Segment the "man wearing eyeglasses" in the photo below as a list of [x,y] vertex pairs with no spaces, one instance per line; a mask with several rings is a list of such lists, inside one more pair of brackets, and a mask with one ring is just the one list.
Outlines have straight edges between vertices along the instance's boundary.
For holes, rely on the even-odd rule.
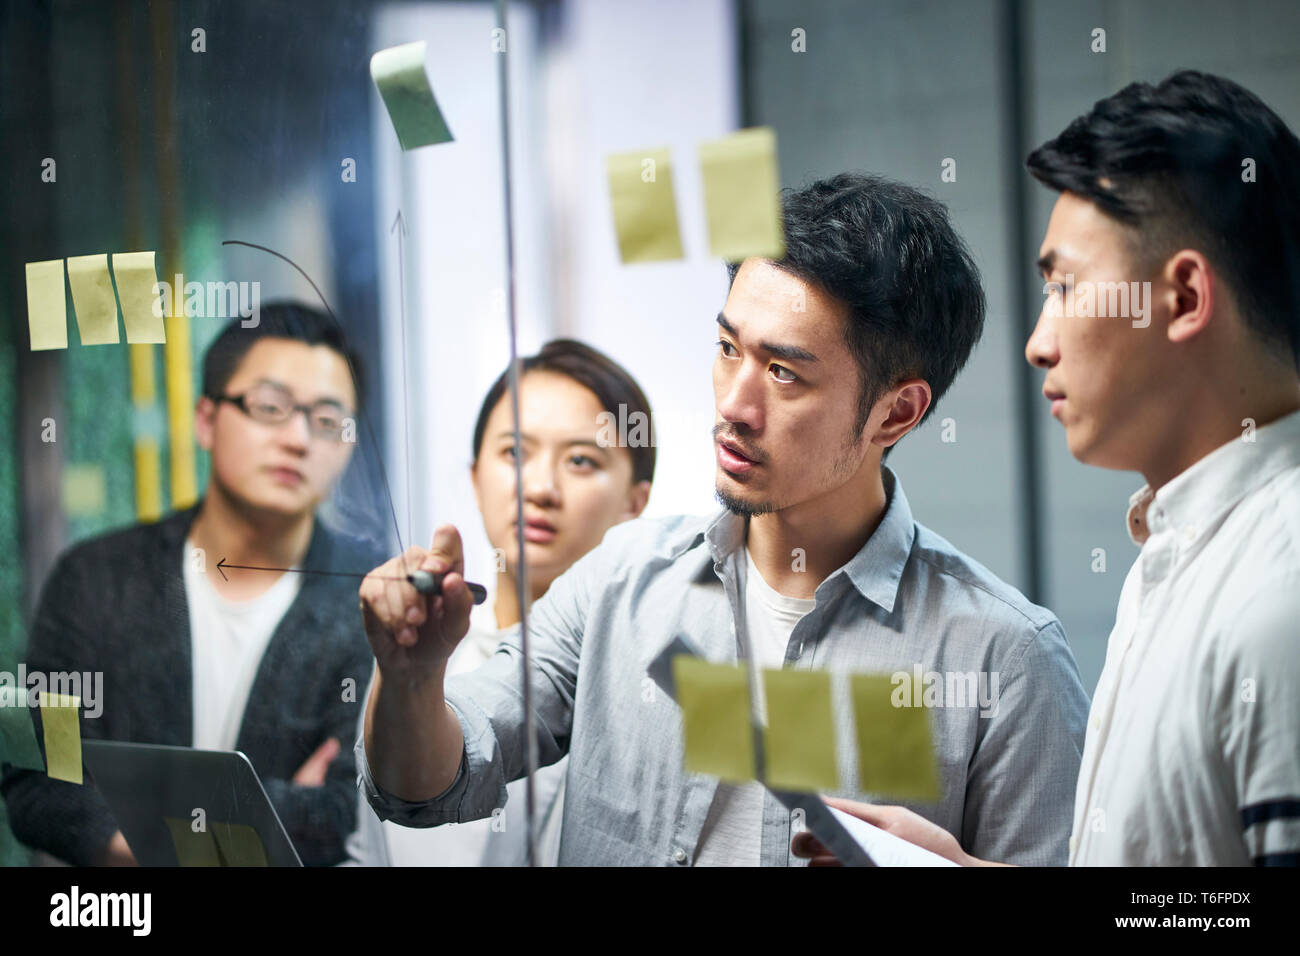
[[[332,574],[288,573],[283,569],[346,572],[372,567],[373,551],[323,527],[315,512],[346,468],[354,445],[361,384],[354,379],[356,360],[334,319],[292,303],[264,306],[259,326],[248,330],[235,318],[213,342],[205,356],[195,422],[197,441],[211,457],[206,495],[194,508],[82,543],[62,556],[45,583],[26,654],[28,672],[103,672],[102,714],[81,719],[83,737],[242,751],[249,757],[304,863],[326,865],[343,860],[345,840],[357,823],[357,798],[352,751],[338,742],[353,739],[371,667],[369,648],[357,629],[356,581]],[[13,830],[22,842],[72,864],[131,864],[134,857],[91,779],[82,786],[11,768],[1,785]]]

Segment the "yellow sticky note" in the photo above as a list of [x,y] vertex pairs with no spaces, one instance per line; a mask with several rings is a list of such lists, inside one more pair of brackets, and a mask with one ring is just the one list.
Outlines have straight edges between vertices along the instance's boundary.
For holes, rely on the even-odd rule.
[[675,205],[670,149],[662,148],[614,154],[607,157],[606,166],[613,212],[621,259],[624,263],[678,259],[684,257]]
[[678,655],[672,662],[678,702],[682,710],[685,744],[685,767],[688,771],[709,774],[730,782],[744,782],[755,779],[754,737],[749,690],[745,671],[734,665],[712,664],[687,655]]
[[153,292],[157,283],[154,251],[131,252],[112,255],[112,268],[128,344],[165,344],[165,331],[161,307],[154,309],[160,298]]
[[426,43],[419,41],[381,50],[373,55],[370,62],[371,74],[392,121],[402,150],[451,141],[453,137],[438,107],[425,70]]
[[768,785],[783,790],[810,792],[838,789],[840,785],[835,756],[835,734],[831,704],[831,676],[829,672],[781,669],[763,671],[764,692],[768,720],[765,738],[765,767]]
[[852,675],[851,683],[860,773],[860,789],[866,792],[922,802],[936,802],[940,795],[935,753],[928,713],[924,707],[895,706],[892,699],[893,684],[889,675]]
[[120,342],[117,321],[117,304],[106,254],[67,258],[67,266],[69,283],[72,293],[76,317],[82,345],[114,344]]
[[68,348],[64,262],[60,259],[26,263],[26,273],[29,329],[32,351]]
[[163,817],[170,832],[180,867],[217,867],[222,865],[216,842],[211,832],[205,830],[194,832],[191,820],[169,817]]
[[103,467],[95,464],[80,464],[65,467],[63,475],[63,502],[65,511],[68,515],[80,517],[91,517],[101,515],[106,510],[106,481]]
[[738,132],[722,139],[701,143],[699,147],[711,253],[728,261],[739,261],[752,256],[779,259],[785,254],[785,245],[781,217],[775,134],[771,128],[761,127]]
[[48,777],[82,785],[83,779],[79,717],[80,699],[76,696],[42,692],[40,699]]
[[244,866],[267,867],[268,863],[264,847],[254,829],[246,825],[221,822],[210,823],[211,833],[215,838],[222,860],[222,866]]
[[36,741],[34,727],[28,708],[28,698],[26,688],[4,685],[0,689],[0,763],[8,763],[16,767],[44,772],[46,768]]

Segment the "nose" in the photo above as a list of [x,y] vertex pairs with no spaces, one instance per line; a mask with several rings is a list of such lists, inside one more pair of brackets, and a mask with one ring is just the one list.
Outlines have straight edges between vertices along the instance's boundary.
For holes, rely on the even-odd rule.
[[714,378],[716,412],[721,419],[734,425],[744,425],[753,432],[761,431],[763,425],[762,382],[765,366],[755,362],[732,362],[720,357],[716,366]]
[[557,505],[559,501],[559,493],[556,478],[556,459],[549,451],[540,451],[526,457],[522,466],[525,499],[531,503],[540,507],[548,507]]
[[1056,324],[1058,320],[1050,299],[1040,312],[1037,322],[1025,346],[1025,358],[1034,367],[1046,369],[1053,367],[1060,361]]
[[288,420],[281,423],[279,428],[278,437],[282,446],[301,454],[305,454],[309,448],[312,435],[308,412],[302,409],[297,409],[290,416]]

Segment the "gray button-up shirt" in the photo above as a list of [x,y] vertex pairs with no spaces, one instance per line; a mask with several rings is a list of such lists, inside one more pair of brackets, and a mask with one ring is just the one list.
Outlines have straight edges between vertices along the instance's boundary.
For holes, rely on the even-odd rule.
[[[815,607],[794,626],[784,660],[789,668],[892,674],[898,703],[930,707],[944,795],[937,804],[905,804],[955,835],[967,851],[979,857],[1020,864],[1065,864],[1088,702],[1059,620],[914,520],[901,486],[887,467],[883,470],[889,503],[880,525],[857,554],[817,586]],[[646,669],[677,633],[683,634],[711,661],[735,661],[744,653],[745,520],[724,510],[711,518],[640,519],[613,527],[598,546],[557,579],[530,612],[533,699],[541,765],[569,756],[560,865],[690,865],[718,782],[684,770],[681,710],[653,682]],[[357,757],[361,787],[380,817],[417,827],[489,817],[506,800],[506,783],[526,774],[518,638],[504,641],[493,658],[473,672],[448,679],[445,697],[461,723],[465,746],[460,772],[445,793],[425,802],[407,802],[377,789],[359,739]],[[792,814],[767,793],[763,810],[761,860],[764,865],[800,865],[790,852]],[[895,803],[859,789],[852,744],[853,722],[841,675],[836,703],[843,797]]]

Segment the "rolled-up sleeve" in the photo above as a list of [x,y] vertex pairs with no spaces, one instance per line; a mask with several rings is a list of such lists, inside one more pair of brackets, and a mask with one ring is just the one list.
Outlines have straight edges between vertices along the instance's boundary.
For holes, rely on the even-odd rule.
[[[415,828],[482,819],[506,805],[506,784],[526,774],[526,720],[521,683],[522,653],[518,631],[504,639],[495,654],[477,670],[447,679],[444,696],[461,725],[465,745],[457,777],[443,793],[426,801],[407,801],[382,791],[375,782],[364,752],[364,733],[356,741],[358,784],[379,818]],[[531,668],[530,685],[540,767],[555,763],[568,753],[591,579],[601,572],[601,547],[584,556],[554,582],[543,597],[531,606],[529,622]]]

